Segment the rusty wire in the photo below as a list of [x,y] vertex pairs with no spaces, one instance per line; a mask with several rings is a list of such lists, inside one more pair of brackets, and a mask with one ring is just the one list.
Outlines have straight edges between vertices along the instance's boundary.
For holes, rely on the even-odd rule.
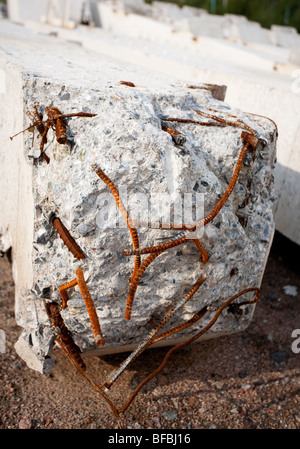
[[69,250],[74,256],[77,260],[83,259],[86,257],[83,251],[72,236],[68,230],[62,222],[60,218],[52,214],[50,220],[59,235],[63,242]]
[[67,290],[78,285],[86,306],[89,316],[92,328],[94,339],[96,344],[102,347],[105,343],[96,310],[91,296],[85,281],[83,272],[81,268],[76,269],[76,278],[66,283],[59,287],[59,292],[61,296],[62,300],[62,308],[67,308],[68,297]]
[[[65,114],[62,114],[58,108],[52,106],[50,107],[46,107],[45,111],[48,117],[46,120],[43,120],[43,115],[38,109],[38,105],[35,103],[33,113],[33,121],[30,126],[9,138],[12,140],[18,135],[26,131],[33,130],[34,133],[34,128],[37,128],[41,137],[40,146],[40,156],[43,157],[47,164],[50,164],[50,159],[45,152],[45,145],[47,142],[47,137],[48,131],[52,128],[55,132],[57,141],[59,144],[63,144],[67,143],[68,138],[67,133],[67,127],[66,118],[77,117],[94,117],[98,114],[96,114],[81,112]],[[30,113],[26,114],[30,116]]]
[[[131,235],[132,243],[134,249],[139,249],[139,240],[138,233],[136,228],[132,227],[130,217],[128,211],[127,211],[117,188],[113,182],[104,172],[97,164],[92,164],[92,168],[96,173],[101,180],[108,186],[116,202],[118,208],[126,223]],[[133,279],[139,269],[141,264],[141,260],[140,255],[134,255],[134,268],[132,277]]]
[[[150,332],[124,362],[120,366],[110,373],[108,377],[103,384],[106,388],[110,388],[112,384],[121,374],[128,365],[147,348],[153,343],[153,339],[156,335],[169,321],[176,312],[184,305],[189,301],[206,279],[207,277],[201,276],[187,294],[182,297],[166,314],[160,321]],[[165,337],[160,336],[160,339]]]

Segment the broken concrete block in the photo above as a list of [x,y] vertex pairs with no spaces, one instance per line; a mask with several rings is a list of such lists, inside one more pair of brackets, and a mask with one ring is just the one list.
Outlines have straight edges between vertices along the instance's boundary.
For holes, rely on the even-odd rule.
[[[98,2],[92,5],[95,17],[97,17],[97,13],[96,9],[98,9],[98,22],[104,30],[126,36],[126,35],[141,39],[156,40],[155,34],[159,35],[160,42],[163,43],[169,42],[177,26],[175,26],[173,21],[165,20],[156,20],[151,16],[137,14],[125,11],[124,6],[120,8],[118,7],[114,8],[109,2]],[[188,22],[184,22],[183,26],[186,27]]]
[[205,36],[219,39],[223,39],[225,37],[224,32],[225,20],[223,16],[214,15],[210,13],[209,15],[205,15],[198,17],[192,17],[188,19],[190,32],[195,36]]
[[46,15],[48,0],[8,0],[7,3],[8,17],[11,21],[20,22],[24,20],[40,20],[41,16]]
[[182,12],[181,8],[176,4],[166,2],[154,1],[153,1],[151,5],[151,6],[153,10],[153,14],[156,18],[156,19],[168,22],[172,22],[176,21],[181,20],[183,15]]
[[[132,350],[177,300],[187,293],[200,276],[205,276],[206,280],[195,295],[170,322],[170,327],[190,319],[205,306],[213,308],[244,289],[260,286],[274,230],[272,207],[274,199],[273,184],[273,170],[276,150],[276,127],[269,119],[245,113],[213,97],[207,87],[189,88],[171,78],[95,54],[72,43],[46,36],[36,37],[30,30],[8,24],[2,27],[0,39],[5,41],[6,52],[0,51],[0,65],[5,83],[1,94],[3,103],[16,112],[12,115],[1,111],[1,172],[1,209],[0,234],[11,234],[16,294],[16,321],[24,330],[16,346],[17,350],[33,369],[44,372],[52,368],[51,354],[57,329],[51,327],[44,305],[55,302],[62,306],[61,286],[69,282],[67,307],[61,309],[61,315],[80,351],[102,354]],[[234,171],[238,175],[232,192],[212,221],[199,228],[194,240],[200,238],[209,256],[208,262],[191,240],[160,254],[142,275],[132,305],[131,319],[124,319],[134,262],[134,257],[124,255],[123,251],[132,247],[129,228],[107,183],[95,171],[94,164],[102,169],[118,189],[130,215],[136,225],[141,247],[153,246],[177,237],[182,232],[174,229],[159,230],[159,223],[193,223],[211,213],[232,181]],[[41,158],[40,137],[36,128],[34,142],[31,133],[25,131],[10,141],[9,137],[31,125],[26,112],[33,112],[35,103],[39,105],[38,111],[46,119],[48,106],[56,107],[64,114],[81,112],[97,114],[93,117],[67,117],[67,143],[60,144],[54,131],[49,129],[44,150],[50,161]],[[225,310],[209,333],[210,337],[243,330],[249,325],[255,305],[249,305]],[[77,277],[78,269],[82,270],[88,291],[93,301],[105,341],[103,348],[95,344],[89,312]],[[54,225],[53,214],[58,217],[86,257],[78,261],[66,244],[71,238],[61,236]],[[192,335],[210,319],[202,321],[157,344],[173,344]],[[245,138],[252,142],[241,160],[241,150],[245,151]],[[208,122],[214,125],[202,127],[199,122]],[[253,295],[247,293],[243,299],[252,299]]]
[[181,9],[183,17],[189,19],[187,18],[196,17],[194,16],[199,17],[204,15],[208,15],[208,12],[204,9],[196,7],[192,7],[187,5],[183,5]]
[[122,0],[123,6],[125,13],[132,13],[142,15],[152,15],[152,5],[147,4],[144,0]]
[[289,62],[294,65],[300,67],[300,47],[296,48],[292,48],[290,51],[289,58]]
[[75,26],[81,22],[87,9],[86,1],[82,0],[74,0],[67,2],[62,2],[58,0],[8,0],[7,4],[8,8],[8,16],[10,20],[17,22],[22,22],[28,20],[44,21],[59,26],[66,26],[72,24],[71,28]]
[[270,30],[264,28],[257,22],[248,21],[245,23],[238,23],[232,24],[230,28],[226,37],[235,39],[240,42],[245,44],[254,43],[266,45],[270,45],[271,41]]
[[298,33],[296,28],[291,27],[287,26],[273,25],[271,27],[271,36],[272,42],[273,44],[281,47],[290,48],[295,48],[299,47],[300,43],[300,36]]
[[[38,327],[33,330],[24,330],[15,344],[15,349],[16,351],[26,363],[28,367],[43,374],[44,374],[52,370],[54,366],[54,360],[51,356],[54,345],[54,336],[53,332],[43,325],[41,328]],[[45,336],[48,332],[48,338]],[[31,350],[34,346],[35,350]]]

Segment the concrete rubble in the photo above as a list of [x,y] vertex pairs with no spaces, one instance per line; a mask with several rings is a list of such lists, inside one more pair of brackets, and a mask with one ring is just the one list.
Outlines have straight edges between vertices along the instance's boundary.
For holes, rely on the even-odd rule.
[[[41,372],[49,371],[53,367],[52,352],[55,335],[44,308],[44,302],[61,301],[58,288],[65,283],[74,280],[77,267],[82,269],[99,318],[106,344],[103,348],[96,348],[87,311],[78,287],[70,288],[68,307],[62,310],[62,316],[76,343],[82,351],[101,354],[131,350],[178,299],[187,292],[202,274],[207,278],[195,296],[186,304],[173,324],[190,318],[205,305],[217,305],[243,289],[260,285],[274,230],[272,210],[275,198],[273,180],[277,134],[276,128],[271,120],[246,113],[222,100],[222,93],[212,95],[210,86],[203,84],[187,86],[186,82],[105,56],[58,37],[36,34],[28,28],[2,22],[0,38],[1,99],[6,108],[2,108],[0,117],[1,125],[1,207],[0,234],[12,245],[13,271],[16,288],[16,321],[23,331],[16,345],[17,352],[32,368]],[[200,200],[196,213],[208,214],[223,194],[230,180],[243,144],[240,133],[245,129],[234,126],[201,126],[183,123],[172,124],[187,140],[181,145],[175,144],[168,132],[162,129],[163,118],[174,117],[206,121],[193,110],[207,111],[231,120],[240,120],[255,131],[259,139],[256,153],[247,155],[234,191],[214,221],[205,227],[203,236],[199,236],[210,256],[208,262],[204,264],[196,247],[189,243],[165,252],[153,262],[143,276],[134,300],[131,321],[123,318],[134,258],[124,256],[121,251],[131,247],[130,234],[121,216],[119,227],[115,221],[117,208],[110,191],[91,167],[95,162],[127,194],[128,208],[134,219],[147,222],[147,209],[160,216],[159,205],[162,200],[170,201],[173,213],[177,200],[185,197],[194,215],[191,193]],[[40,111],[51,105],[68,114],[81,111],[98,114],[91,118],[75,117],[68,120],[68,144],[60,145],[50,129],[45,150],[50,160],[49,165],[40,156],[40,139],[36,130],[33,143],[31,133],[25,132],[10,141],[9,137],[29,126],[28,111],[32,111],[35,103],[40,104]],[[243,330],[249,325],[255,306],[247,306],[237,310],[225,311],[210,332],[209,337]],[[52,213],[58,215],[87,257],[77,261],[64,244],[49,220]],[[140,226],[138,230],[141,247],[156,245],[164,238],[178,235],[178,231],[164,231]],[[194,325],[162,344],[172,344],[191,335],[204,323]],[[132,87],[120,81],[135,83]]]

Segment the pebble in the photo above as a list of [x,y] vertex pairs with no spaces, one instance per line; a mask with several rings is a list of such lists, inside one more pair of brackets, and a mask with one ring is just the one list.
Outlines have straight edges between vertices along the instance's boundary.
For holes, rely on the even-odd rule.
[[273,334],[271,332],[267,335],[267,339],[271,342],[275,341],[274,340]]
[[218,389],[222,389],[224,385],[224,382],[220,381],[208,380],[208,382],[216,388]]
[[173,411],[166,411],[162,413],[164,414],[163,415],[166,420],[171,421],[172,421],[172,422],[176,420],[178,416],[177,412]]
[[27,418],[23,418],[19,421],[18,425],[19,429],[30,429],[32,428],[32,424],[33,424],[31,419]]
[[249,384],[242,383],[241,385],[241,389],[245,390],[245,391],[250,389],[251,387],[251,385]]
[[45,426],[49,426],[53,421],[52,418],[48,417],[47,418],[46,417],[44,421],[45,425]]
[[153,417],[152,419],[157,429],[158,428],[161,426],[160,418],[158,417]]
[[70,98],[70,93],[66,93],[62,95],[58,98],[62,101],[69,100]]
[[10,364],[13,369],[17,370],[21,370],[23,367],[23,366],[22,362],[18,361],[14,361],[16,362],[11,362]]
[[6,335],[4,330],[0,329],[0,354],[5,354],[6,352]]
[[161,385],[167,385],[169,384],[169,380],[167,376],[163,375],[159,376],[158,380],[158,384]]
[[277,351],[270,354],[270,355],[273,360],[279,363],[283,362],[283,361],[287,360],[288,356],[288,353],[284,350],[279,350]]
[[296,295],[297,297],[298,292],[297,287],[292,285],[285,285],[283,288],[284,291],[286,295],[295,297]]
[[133,428],[138,429],[142,429],[143,428],[142,425],[138,422],[136,422],[133,424]]
[[199,403],[199,399],[197,397],[193,396],[189,398],[188,401],[188,403],[191,405],[195,405],[198,401]]

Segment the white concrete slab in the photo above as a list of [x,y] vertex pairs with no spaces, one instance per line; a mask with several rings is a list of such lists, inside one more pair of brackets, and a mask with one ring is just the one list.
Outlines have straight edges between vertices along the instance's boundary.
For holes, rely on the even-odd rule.
[[224,30],[225,21],[223,16],[214,15],[208,14],[210,15],[206,15],[198,17],[193,17],[189,19],[189,29],[191,33],[195,36],[205,36],[222,39],[222,38],[226,37]]
[[266,45],[271,44],[271,34],[270,30],[264,28],[258,23],[249,21],[245,23],[232,24],[229,33],[228,38],[234,38],[244,44],[251,43],[257,43]]
[[7,0],[8,14],[8,18],[13,21],[20,22],[25,20],[50,21],[51,24],[63,25],[69,21],[74,23],[74,26],[80,22],[84,16],[84,11],[88,12],[89,6],[87,0],[70,0],[66,1],[56,0]]
[[158,20],[159,20],[167,22],[172,22],[177,21],[182,19],[182,11],[180,7],[176,4],[172,3],[156,1],[153,1],[151,5],[153,10],[153,17],[154,17]]
[[292,64],[296,65],[300,67],[300,45],[299,48],[292,48],[289,53],[289,62]]
[[208,12],[204,9],[199,8],[195,7],[187,6],[189,5],[185,5],[181,8],[183,16],[188,19],[194,17],[200,17],[206,15],[208,15]]
[[40,20],[41,16],[45,15],[47,10],[48,0],[7,0],[8,18],[13,21],[19,22],[25,20]]
[[271,26],[272,40],[273,44],[281,47],[290,48],[300,48],[300,36],[297,31],[296,28],[285,26],[273,25]]
[[122,0],[122,1],[124,5],[124,11],[128,13],[132,13],[142,15],[152,15],[153,7],[145,2],[144,0]]

